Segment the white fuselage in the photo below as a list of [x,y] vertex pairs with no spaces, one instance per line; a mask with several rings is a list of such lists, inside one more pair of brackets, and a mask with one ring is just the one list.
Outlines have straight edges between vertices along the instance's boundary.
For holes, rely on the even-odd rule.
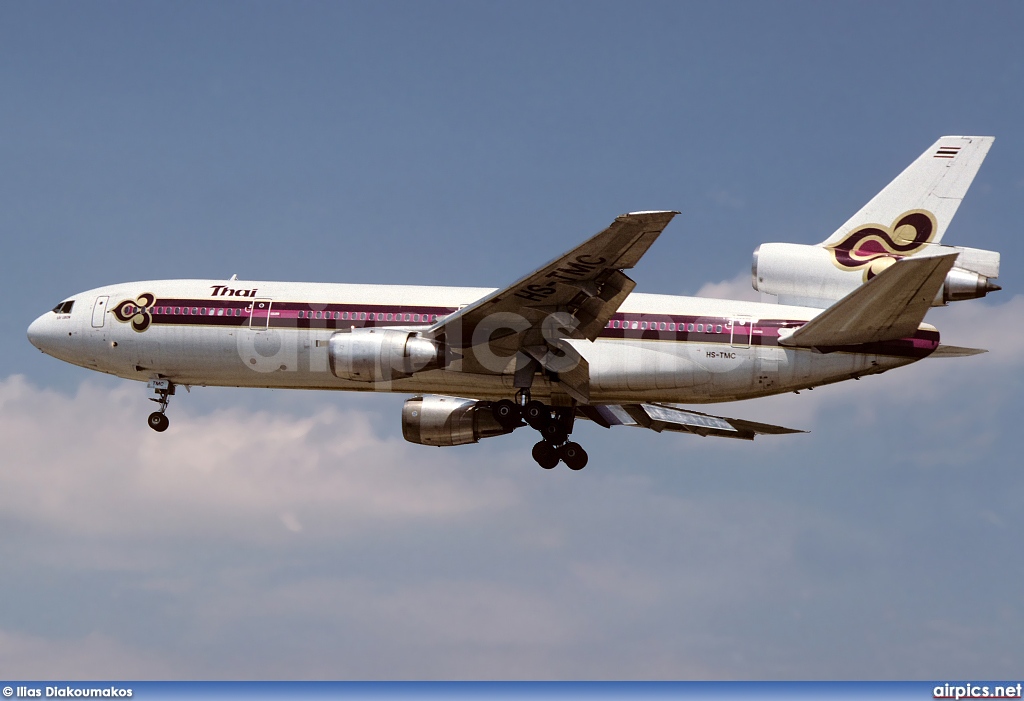
[[[459,362],[389,382],[359,382],[340,379],[331,372],[327,341],[338,330],[368,326],[426,330],[435,320],[487,295],[491,289],[473,288],[201,280],[166,280],[124,283],[76,294],[70,314],[44,313],[29,329],[30,340],[44,352],[76,365],[134,380],[166,379],[176,384],[441,394],[488,400],[514,396],[512,372],[472,373],[462,371]],[[935,329],[924,324],[913,338],[828,352],[780,347],[777,339],[820,313],[820,309],[738,301],[635,293],[628,297],[595,341],[569,341],[589,363],[591,404],[645,401],[703,403],[738,400],[800,389],[880,372],[925,358],[939,345]],[[550,381],[537,376],[532,395],[542,400],[550,394]]]

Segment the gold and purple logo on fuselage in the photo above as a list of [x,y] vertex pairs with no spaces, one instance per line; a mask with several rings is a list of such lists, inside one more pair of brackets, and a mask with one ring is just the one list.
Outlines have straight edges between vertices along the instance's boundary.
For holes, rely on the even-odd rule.
[[899,215],[890,227],[876,224],[863,225],[854,230],[837,243],[827,247],[836,266],[845,270],[863,270],[863,278],[865,282],[877,275],[901,258],[912,255],[924,249],[933,239],[937,230],[937,222],[934,215],[926,210],[912,210]]
[[130,322],[133,329],[138,332],[144,332],[152,322],[152,307],[156,297],[150,293],[144,293],[134,300],[125,300],[119,303],[113,308],[112,313],[119,322],[125,323]]

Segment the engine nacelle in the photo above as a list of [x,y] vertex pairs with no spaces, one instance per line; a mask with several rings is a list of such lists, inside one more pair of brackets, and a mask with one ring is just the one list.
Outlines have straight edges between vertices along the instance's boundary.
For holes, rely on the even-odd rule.
[[484,438],[510,433],[512,429],[505,428],[493,417],[492,402],[460,398],[429,395],[422,397],[415,397],[405,402],[402,413],[402,431],[406,440],[413,443],[435,446],[450,446],[475,443]]
[[[780,303],[827,307],[864,283],[864,269],[844,270],[838,267],[830,250],[821,246],[784,243],[765,243],[754,251],[752,269],[752,283],[755,290],[778,296]],[[984,297],[987,293],[1001,288],[989,279],[998,276],[999,256],[997,252],[957,247],[942,247],[960,252],[956,266],[948,274],[932,305],[941,306],[949,302]]]
[[328,343],[329,364],[333,374],[342,379],[366,382],[384,381],[408,377],[417,372],[432,369],[440,365],[441,349],[432,341],[413,332],[394,329],[365,328],[338,332],[332,335]]

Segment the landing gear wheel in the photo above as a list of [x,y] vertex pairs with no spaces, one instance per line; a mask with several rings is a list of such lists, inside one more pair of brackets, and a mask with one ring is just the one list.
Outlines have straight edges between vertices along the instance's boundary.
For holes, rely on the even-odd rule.
[[535,461],[543,468],[548,470],[554,468],[559,462],[559,457],[558,450],[546,441],[542,440],[533,446],[532,455]]
[[552,421],[540,429],[541,435],[549,442],[554,445],[558,445],[564,443],[568,437],[568,433],[560,421]]
[[588,460],[588,456],[586,452],[578,443],[573,442],[569,442],[557,449],[557,452],[562,461],[564,461],[569,468],[575,471],[582,470],[587,464]]
[[551,422],[550,409],[540,401],[532,400],[526,404],[523,410],[523,417],[532,428],[539,430]]
[[169,420],[166,415],[160,412],[152,412],[148,418],[148,424],[154,431],[161,432],[165,431],[169,426]]
[[493,417],[505,428],[512,429],[520,425],[521,412],[519,407],[513,402],[507,399],[503,399],[495,403],[492,408]]

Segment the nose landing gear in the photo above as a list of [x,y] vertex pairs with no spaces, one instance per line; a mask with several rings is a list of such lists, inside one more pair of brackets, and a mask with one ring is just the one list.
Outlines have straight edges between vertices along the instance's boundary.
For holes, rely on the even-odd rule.
[[149,427],[158,432],[166,431],[169,426],[169,420],[166,415],[166,411],[169,403],[169,397],[175,393],[175,385],[171,382],[167,380],[151,380],[146,387],[153,390],[157,397],[151,397],[150,401],[158,403],[160,407],[158,411],[151,413],[148,418],[148,423]]

